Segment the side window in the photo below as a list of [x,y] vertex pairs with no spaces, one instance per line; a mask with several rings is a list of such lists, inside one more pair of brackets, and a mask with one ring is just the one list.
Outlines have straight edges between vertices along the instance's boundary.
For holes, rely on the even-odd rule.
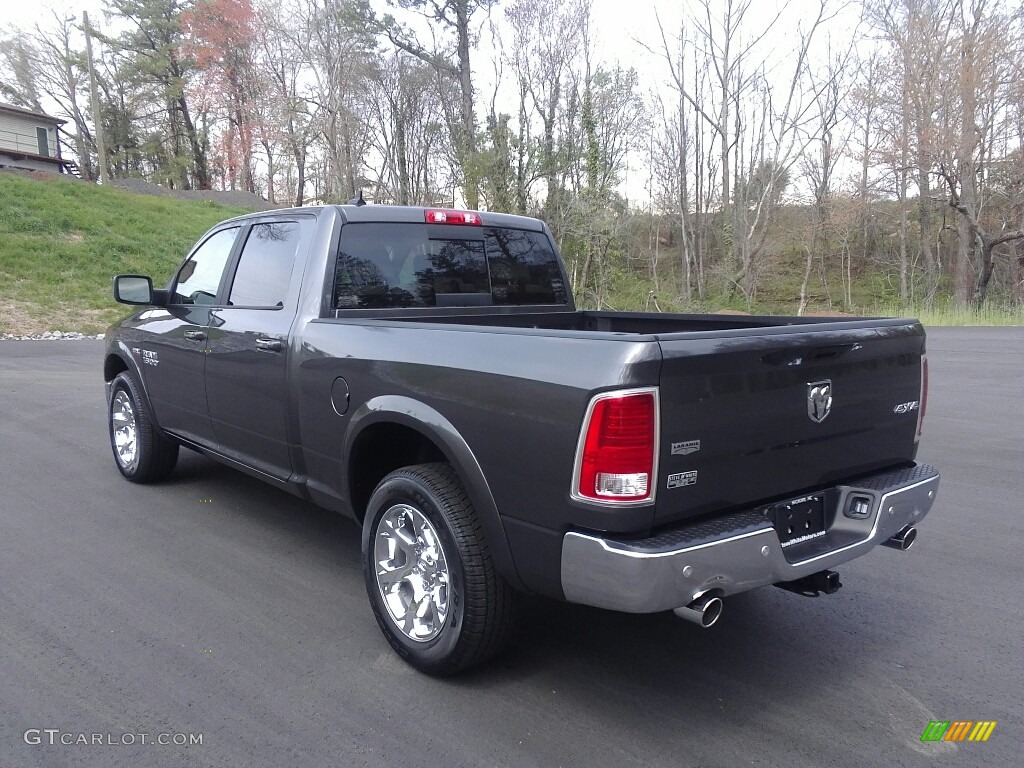
[[257,224],[252,227],[244,244],[232,284],[228,301],[230,305],[257,307],[280,307],[284,305],[284,301],[289,285],[300,237],[300,223],[293,221],[277,221],[277,222]]
[[181,268],[177,275],[170,303],[192,305],[215,305],[219,285],[239,230],[238,226],[216,232],[204,242]]

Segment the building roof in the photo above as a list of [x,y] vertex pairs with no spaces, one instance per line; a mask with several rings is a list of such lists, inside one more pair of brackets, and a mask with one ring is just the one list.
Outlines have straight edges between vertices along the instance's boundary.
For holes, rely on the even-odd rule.
[[0,103],[0,113],[5,113],[17,115],[25,117],[32,117],[53,125],[63,125],[68,121],[48,115],[44,113],[4,103]]

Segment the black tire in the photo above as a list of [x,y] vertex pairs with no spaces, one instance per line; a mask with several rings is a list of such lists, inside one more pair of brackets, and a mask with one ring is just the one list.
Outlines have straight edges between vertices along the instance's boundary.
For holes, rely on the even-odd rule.
[[[412,666],[428,674],[442,676],[454,674],[492,658],[506,645],[514,626],[517,595],[496,570],[474,510],[454,469],[449,464],[421,464],[400,469],[386,476],[377,487],[370,499],[363,525],[363,568],[368,596],[377,622],[393,649]],[[425,517],[436,536],[447,567],[446,618],[431,624],[436,635],[414,639],[405,633],[387,604],[383,591],[388,589],[391,601],[401,601],[401,596],[392,591],[403,587],[381,585],[378,574],[387,572],[375,556],[376,545],[387,541],[388,530],[378,534],[383,519],[393,524],[398,514],[405,520],[413,519],[410,509]],[[402,579],[406,595],[410,595],[406,579]]]
[[[127,372],[122,372],[113,380],[108,408],[108,429],[116,466],[125,478],[134,483],[150,483],[160,481],[170,475],[176,464],[180,446],[164,435],[158,428],[133,376]],[[124,450],[126,441],[126,422],[122,419],[126,414],[126,404],[134,420],[134,450],[129,457],[127,452],[119,449],[119,439]]]

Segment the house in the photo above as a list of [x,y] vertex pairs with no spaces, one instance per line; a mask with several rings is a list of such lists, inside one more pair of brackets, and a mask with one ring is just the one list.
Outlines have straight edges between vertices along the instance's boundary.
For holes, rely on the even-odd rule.
[[0,102],[0,168],[10,168],[28,170],[41,170],[65,174],[74,164],[61,158],[58,130],[66,121],[38,112]]

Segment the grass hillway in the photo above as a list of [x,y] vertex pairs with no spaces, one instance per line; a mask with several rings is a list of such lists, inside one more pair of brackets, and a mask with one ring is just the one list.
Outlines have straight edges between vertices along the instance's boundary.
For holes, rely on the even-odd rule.
[[[110,280],[117,273],[151,274],[158,285],[168,278],[190,247],[214,223],[249,210],[206,202],[142,195],[47,174],[0,173],[0,333],[28,334],[52,331],[98,333],[125,314],[126,309],[112,302]],[[720,309],[741,309],[723,303],[684,307],[660,293],[652,303],[653,281],[646,275],[616,274],[609,296],[614,310],[643,310],[714,311]],[[918,315],[928,324],[1024,324],[1024,315],[999,311],[921,311],[882,304],[866,307],[862,314]],[[768,302],[751,307],[755,313],[795,314],[796,304]]]
[[111,280],[116,273],[152,274],[158,284],[168,278],[189,248],[211,226],[224,219],[250,211],[207,202],[143,195],[50,174],[0,172],[0,333],[26,334],[60,330],[98,333],[127,312],[125,308],[112,301]]

